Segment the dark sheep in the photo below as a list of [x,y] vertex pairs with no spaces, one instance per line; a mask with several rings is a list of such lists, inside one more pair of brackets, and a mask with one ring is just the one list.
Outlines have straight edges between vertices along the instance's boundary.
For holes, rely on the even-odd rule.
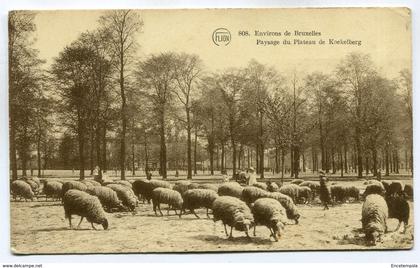
[[410,214],[410,209],[408,201],[402,196],[400,195],[387,195],[385,198],[388,208],[388,217],[398,219],[399,223],[395,231],[398,231],[402,222],[404,223],[404,226],[403,233],[405,233],[409,218]]
[[86,218],[90,222],[93,229],[96,229],[94,223],[102,225],[105,231],[108,227],[108,221],[104,210],[98,198],[87,193],[74,189],[70,189],[64,194],[63,199],[64,208],[65,214],[65,218],[69,219],[70,228],[72,228],[71,215],[78,215],[82,217],[77,227],[79,227],[83,219]]
[[177,209],[181,210],[183,205],[183,199],[180,193],[176,191],[171,189],[158,187],[158,188],[154,189],[152,193],[152,197],[153,209],[155,213],[156,217],[157,216],[157,212],[156,207],[159,211],[162,216],[163,216],[163,214],[160,208],[160,204],[168,204],[167,215],[169,215],[170,208],[174,209],[176,215],[178,215],[177,213]]
[[270,198],[259,198],[253,205],[251,210],[253,214],[254,218],[254,236],[256,236],[256,225],[264,225],[269,229],[271,234],[270,237],[273,237],[277,242],[281,235],[281,234],[284,229],[285,223],[287,222],[286,213],[284,207],[280,203],[280,202],[274,199]]
[[242,197],[241,199],[250,206],[250,204],[255,202],[257,199],[270,196],[270,192],[264,190],[260,188],[253,186],[247,186],[246,188],[245,186],[242,192]]
[[404,193],[404,195],[407,199],[412,200],[413,200],[413,189],[412,185],[406,184],[403,191]]
[[62,189],[63,184],[59,182],[55,181],[49,181],[45,180],[43,190],[47,201],[47,198],[58,199],[62,198],[61,197]]
[[381,240],[382,235],[387,231],[387,227],[386,220],[388,217],[388,207],[386,202],[382,196],[377,194],[371,194],[366,197],[364,204],[363,202],[362,211],[362,227],[365,234],[365,238],[368,245],[376,245],[376,242]]
[[256,182],[258,183],[254,183],[252,186],[265,190],[267,190],[267,184],[260,182]]
[[244,231],[249,238],[249,228],[254,224],[254,219],[251,211],[249,207],[242,201],[235,197],[229,196],[219,196],[213,203],[212,209],[214,217],[214,222],[221,220],[224,226],[226,236],[228,236],[226,225],[231,227],[229,238],[233,238],[232,233],[233,228],[239,231]]
[[67,191],[71,189],[76,189],[85,192],[87,190],[87,186],[83,183],[79,181],[68,181],[64,183],[62,187],[62,192],[61,196],[63,197]]
[[134,211],[138,204],[138,202],[137,198],[132,189],[128,187],[121,184],[108,184],[108,185],[104,187],[107,187],[115,191],[117,195],[119,200],[121,200],[123,205],[130,211]]
[[388,195],[402,195],[403,191],[404,188],[402,183],[398,181],[393,181],[389,186],[389,188],[387,192],[385,193]]
[[382,184],[368,184],[363,194],[362,195],[365,199],[368,195],[373,194],[377,194],[383,196],[385,195],[385,190]]
[[136,180],[132,183],[132,187],[133,191],[138,198],[140,199],[140,196],[143,200],[143,204],[145,200],[149,201],[151,198],[150,196],[149,200],[147,200],[146,196],[148,195],[149,188],[150,188],[149,184],[149,180],[145,179],[138,179],[140,180]]
[[86,192],[92,195],[97,196],[105,210],[110,213],[113,209],[120,209],[120,210],[124,208],[121,200],[119,200],[117,193],[112,189],[108,187],[104,186],[96,186],[92,187],[89,187]]
[[14,199],[16,199],[16,196],[22,197],[26,200],[25,201],[28,199],[33,200],[33,199],[35,195],[30,185],[26,182],[22,180],[16,180],[12,182],[10,188]]
[[299,193],[299,186],[295,184],[289,184],[287,185],[283,185],[279,190],[279,192],[289,196],[291,199],[292,197],[293,202],[296,203],[298,199]]
[[299,222],[300,215],[296,205],[295,204],[292,199],[288,196],[279,192],[273,192],[275,193],[271,193],[269,197],[275,199],[280,202],[285,209],[286,211],[287,218],[295,221],[295,224],[298,224]]
[[204,184],[200,184],[198,187],[198,189],[207,189],[215,191],[217,194],[219,186],[217,184],[205,183]]
[[153,180],[139,180],[134,183],[133,184],[133,189],[136,195],[141,194],[143,198],[149,202],[149,204],[152,198],[152,194],[153,190],[159,187],[163,188],[172,189],[172,185],[169,183],[161,180],[157,180],[151,179]]
[[386,181],[383,181],[381,182],[384,187],[385,191],[388,192],[389,192],[389,189],[390,183]]
[[238,198],[241,198],[242,194],[243,188],[239,183],[235,182],[227,182],[220,185],[220,187],[218,189],[218,195],[221,196],[230,196]]
[[206,208],[206,214],[208,218],[209,216],[208,210],[211,209],[214,201],[218,196],[218,195],[215,191],[207,189],[192,189],[186,191],[183,196],[183,203],[182,210],[179,216],[181,219],[182,212],[186,210],[188,210],[198,218],[200,217],[195,213],[194,209],[202,208]]

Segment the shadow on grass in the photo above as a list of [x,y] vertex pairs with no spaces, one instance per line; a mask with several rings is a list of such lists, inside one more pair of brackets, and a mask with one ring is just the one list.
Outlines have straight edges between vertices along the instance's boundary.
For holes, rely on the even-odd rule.
[[56,207],[60,207],[63,205],[60,203],[47,203],[43,202],[45,203],[35,204],[30,206],[31,208],[46,207],[53,207],[58,206]]
[[236,237],[233,233],[233,238],[223,237],[218,236],[214,235],[206,235],[202,234],[194,236],[191,237],[198,240],[204,241],[211,244],[218,245],[225,245],[246,244],[268,245],[271,245],[278,242],[275,242],[271,239],[268,237],[252,236],[248,237],[244,236],[246,235],[240,236],[239,232],[238,232]]

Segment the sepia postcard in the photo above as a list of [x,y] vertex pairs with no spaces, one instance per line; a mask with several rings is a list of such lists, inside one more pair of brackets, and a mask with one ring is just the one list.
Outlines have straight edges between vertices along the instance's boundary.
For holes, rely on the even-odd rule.
[[412,41],[411,9],[402,8],[323,8],[124,10],[22,10],[9,12],[8,25],[9,116],[11,251],[15,254],[143,253],[282,251],[412,249],[414,240],[413,191]]

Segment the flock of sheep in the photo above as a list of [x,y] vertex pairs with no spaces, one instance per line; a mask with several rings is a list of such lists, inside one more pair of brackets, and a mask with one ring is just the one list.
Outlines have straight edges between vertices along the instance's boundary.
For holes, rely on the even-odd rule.
[[[134,214],[140,200],[148,203],[152,202],[153,210],[156,216],[163,215],[160,204],[167,204],[167,215],[172,210],[181,218],[183,214],[191,213],[199,218],[194,209],[206,208],[206,217],[210,218],[209,209],[213,217],[213,222],[222,221],[226,235],[232,238],[233,229],[244,232],[249,238],[249,230],[253,227],[253,233],[255,237],[256,226],[267,226],[274,240],[278,241],[285,229],[286,225],[299,223],[300,214],[296,204],[323,203],[325,208],[332,204],[349,201],[365,200],[362,209],[362,225],[368,245],[376,243],[387,230],[386,225],[386,218],[397,218],[400,222],[404,222],[404,229],[407,224],[410,210],[407,199],[412,198],[413,190],[409,184],[404,186],[399,182],[388,183],[372,180],[366,182],[367,186],[362,195],[357,187],[351,186],[331,185],[323,176],[319,182],[313,181],[293,180],[290,184],[286,184],[281,187],[274,182],[257,183],[252,186],[243,186],[236,182],[227,182],[220,184],[200,184],[187,181],[178,181],[173,184],[166,181],[145,179],[108,181],[101,183],[92,180],[74,181],[63,181],[51,179],[23,178],[11,182],[11,194],[15,200],[18,197],[32,200],[36,195],[38,199],[43,193],[46,199],[62,199],[65,215],[72,229],[72,215],[77,215],[81,217],[78,227],[85,217],[95,230],[94,224],[100,224],[105,230],[109,226],[107,214],[118,211],[129,211]],[[226,226],[230,227],[229,234]]]

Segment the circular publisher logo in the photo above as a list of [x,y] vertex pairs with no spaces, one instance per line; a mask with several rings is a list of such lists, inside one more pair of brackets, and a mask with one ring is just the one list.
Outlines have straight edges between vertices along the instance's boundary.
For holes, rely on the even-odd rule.
[[220,46],[226,46],[230,43],[231,39],[231,35],[229,31],[225,28],[218,28],[213,32],[212,39],[215,45]]

